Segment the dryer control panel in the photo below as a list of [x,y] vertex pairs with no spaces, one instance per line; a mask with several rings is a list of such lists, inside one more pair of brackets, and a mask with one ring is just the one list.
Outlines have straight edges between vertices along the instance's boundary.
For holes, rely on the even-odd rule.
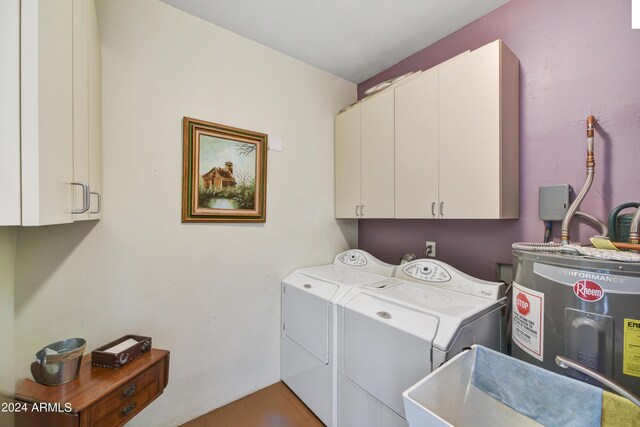
[[405,264],[396,270],[395,277],[399,279],[405,280],[426,285],[438,287],[484,298],[494,300],[498,300],[504,297],[506,289],[504,283],[487,281],[470,276],[460,271],[441,261],[432,260],[418,259]]
[[334,260],[334,264],[353,267],[372,273],[390,277],[394,276],[397,266],[379,260],[365,251],[357,249],[351,249],[337,255]]
[[363,266],[367,264],[367,259],[365,255],[361,252],[357,250],[350,250],[342,253],[337,256],[337,259],[340,263],[351,266]]
[[409,263],[402,268],[402,271],[410,277],[424,281],[435,282],[445,282],[451,280],[451,276],[445,268],[433,262],[427,261],[415,261],[410,263]]

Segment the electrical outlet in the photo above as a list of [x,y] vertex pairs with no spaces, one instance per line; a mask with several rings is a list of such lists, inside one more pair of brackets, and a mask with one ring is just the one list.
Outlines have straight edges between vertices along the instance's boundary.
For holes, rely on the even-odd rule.
[[435,258],[436,256],[436,242],[428,241],[426,241],[426,246],[425,255],[427,258],[431,257]]

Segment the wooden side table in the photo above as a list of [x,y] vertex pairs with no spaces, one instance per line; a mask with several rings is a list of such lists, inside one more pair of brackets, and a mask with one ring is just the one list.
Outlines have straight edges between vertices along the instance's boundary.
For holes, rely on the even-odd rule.
[[[91,366],[89,354],[84,356],[78,377],[69,383],[57,386],[46,386],[27,379],[21,381],[16,388],[16,398],[20,401],[28,402],[28,408],[41,406],[45,411],[16,412],[16,426],[31,425],[47,425],[85,427],[113,427],[122,426],[163,393],[168,383],[169,351],[158,349],[153,349],[116,370]],[[60,412],[51,411],[59,407]],[[54,420],[55,424],[48,423]]]

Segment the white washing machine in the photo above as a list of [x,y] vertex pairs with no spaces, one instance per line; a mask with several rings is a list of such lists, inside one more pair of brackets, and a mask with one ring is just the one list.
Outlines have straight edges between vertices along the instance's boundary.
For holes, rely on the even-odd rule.
[[477,343],[502,352],[506,348],[502,315],[506,300],[504,284],[485,281],[471,277],[442,262],[421,259],[398,267],[394,278],[364,285],[338,302],[338,426],[343,427],[407,427],[402,397],[403,392],[466,347]]
[[359,286],[383,281],[394,275],[396,266],[385,263],[360,250],[349,250],[336,256],[333,264],[297,269],[282,280],[281,378],[328,427],[336,426],[337,418],[337,380],[336,321],[337,315],[336,302]]

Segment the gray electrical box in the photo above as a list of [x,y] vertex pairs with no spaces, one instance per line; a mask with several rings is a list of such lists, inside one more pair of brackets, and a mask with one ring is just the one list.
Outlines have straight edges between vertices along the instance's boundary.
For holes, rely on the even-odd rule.
[[543,186],[539,188],[539,219],[545,221],[562,221],[570,205],[570,197],[571,187],[567,184],[562,184],[558,185]]

